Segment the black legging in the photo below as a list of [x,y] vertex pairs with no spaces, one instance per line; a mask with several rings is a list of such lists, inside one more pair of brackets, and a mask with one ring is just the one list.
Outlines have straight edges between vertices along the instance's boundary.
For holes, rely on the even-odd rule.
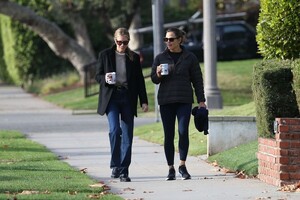
[[174,165],[174,159],[175,149],[174,145],[175,129],[175,122],[177,116],[178,122],[179,143],[178,141],[180,160],[185,161],[187,157],[189,146],[189,126],[191,111],[192,104],[176,103],[161,105],[160,108],[160,112],[164,130],[164,150],[168,165]]

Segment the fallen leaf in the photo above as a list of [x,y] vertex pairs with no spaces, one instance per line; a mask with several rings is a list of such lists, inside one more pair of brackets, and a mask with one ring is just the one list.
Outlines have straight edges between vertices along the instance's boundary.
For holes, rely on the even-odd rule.
[[101,183],[95,183],[97,184],[88,185],[93,188],[97,188],[100,187],[101,188],[105,186],[105,184]]
[[77,191],[68,191],[68,194],[71,195],[77,195]]
[[236,177],[239,178],[244,179],[249,177],[243,172],[245,171],[239,171],[241,172],[237,172]]
[[211,163],[214,167],[218,166],[218,164],[216,160],[215,161]]
[[[254,200],[264,200],[271,199],[271,197],[259,197]],[[279,198],[278,200],[280,200]]]
[[87,168],[84,168],[79,171],[82,173],[87,173]]
[[124,199],[127,200],[144,200],[144,198],[135,198],[133,199]]
[[23,192],[19,194],[23,195],[28,195],[35,194],[39,194],[39,191],[35,191],[26,190],[22,191]]
[[93,194],[86,196],[91,199],[100,199],[105,195],[101,194]]
[[110,193],[108,191],[104,191],[99,194],[104,195],[106,195]]
[[106,190],[110,190],[110,187],[106,185],[102,187],[104,188],[102,189]]
[[69,158],[67,156],[63,157],[64,156],[59,156],[57,157],[61,160],[65,160]]
[[237,172],[226,168],[223,168],[222,171],[226,173],[235,173]]
[[135,191],[135,189],[127,187],[128,188],[124,188],[123,191]]
[[43,192],[41,193],[43,194],[51,194],[51,192],[47,190]]
[[300,192],[300,182],[297,183],[288,185],[286,185],[282,186],[279,190],[280,191],[295,192]]

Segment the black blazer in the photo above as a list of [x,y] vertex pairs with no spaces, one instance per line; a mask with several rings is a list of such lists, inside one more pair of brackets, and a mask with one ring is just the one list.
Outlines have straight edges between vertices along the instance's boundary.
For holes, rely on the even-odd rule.
[[[126,57],[126,70],[128,86],[128,91],[130,99],[131,107],[133,111],[135,116],[137,116],[137,101],[139,96],[140,106],[144,103],[148,104],[148,102],[144,79],[140,62],[140,58],[138,54],[128,49],[125,51]],[[105,73],[112,72],[116,71],[116,65],[115,56],[116,44],[110,48],[104,50],[100,52],[98,58],[97,69],[95,79],[100,85],[99,91],[98,106],[97,112],[101,115],[104,115],[111,96],[114,89],[114,85],[110,85],[106,83],[105,78]]]

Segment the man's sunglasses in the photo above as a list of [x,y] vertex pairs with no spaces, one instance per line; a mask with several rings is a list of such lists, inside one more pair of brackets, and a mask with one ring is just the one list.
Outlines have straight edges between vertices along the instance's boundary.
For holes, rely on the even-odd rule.
[[129,41],[117,41],[116,39],[116,43],[120,46],[123,44],[124,45],[128,45]]
[[169,42],[167,41],[171,42],[174,42],[175,39],[179,39],[177,38],[164,38],[163,41],[165,42]]

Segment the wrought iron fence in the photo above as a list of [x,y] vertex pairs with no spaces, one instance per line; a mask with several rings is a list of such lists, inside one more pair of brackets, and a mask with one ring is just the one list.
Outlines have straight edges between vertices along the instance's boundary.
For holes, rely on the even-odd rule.
[[95,78],[96,72],[97,62],[95,62],[88,64],[83,67],[84,73],[84,94],[85,98],[96,95],[99,93],[99,85],[96,81]]

